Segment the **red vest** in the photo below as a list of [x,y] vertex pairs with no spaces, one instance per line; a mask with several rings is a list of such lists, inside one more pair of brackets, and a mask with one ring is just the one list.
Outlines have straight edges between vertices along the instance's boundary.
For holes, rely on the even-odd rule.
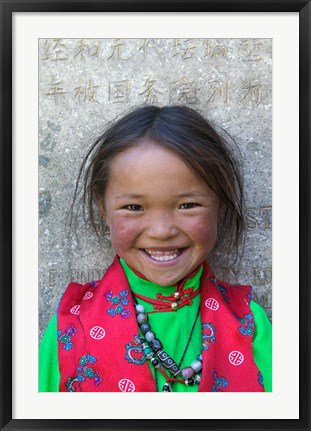
[[[58,355],[60,371],[60,391],[107,392],[129,391],[127,392],[156,392],[156,386],[147,360],[134,361],[129,359],[126,348],[132,343],[134,351],[141,354],[142,350],[139,340],[139,331],[133,302],[128,282],[117,256],[101,280],[84,284],[70,283],[61,299],[58,311]],[[249,305],[251,296],[251,286],[235,286],[216,280],[207,263],[204,263],[204,269],[201,279],[201,301],[202,349],[203,365],[199,391],[248,392],[264,391],[262,376],[254,361],[252,351],[252,337],[254,329],[254,319]]]

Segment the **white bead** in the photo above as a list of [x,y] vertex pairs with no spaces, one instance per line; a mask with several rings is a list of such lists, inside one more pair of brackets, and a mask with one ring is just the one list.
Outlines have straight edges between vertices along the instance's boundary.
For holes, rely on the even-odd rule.
[[155,338],[155,334],[153,332],[149,331],[145,334],[145,339],[149,342],[153,340]]
[[191,363],[191,367],[194,371],[196,373],[198,372],[202,369],[202,365],[201,361],[196,360]]
[[191,367],[187,367],[182,369],[181,370],[181,374],[183,378],[183,379],[187,379],[191,378],[194,374],[194,372],[192,368]]
[[147,318],[148,319],[146,314],[144,313],[139,313],[137,316],[137,321],[139,325],[140,323],[140,325],[147,322]]
[[145,310],[143,306],[139,304],[137,304],[135,308],[136,309],[136,313],[138,314],[146,312],[145,311]]
[[194,377],[194,380],[197,384],[200,383],[201,379],[200,375],[198,374],[197,373]]

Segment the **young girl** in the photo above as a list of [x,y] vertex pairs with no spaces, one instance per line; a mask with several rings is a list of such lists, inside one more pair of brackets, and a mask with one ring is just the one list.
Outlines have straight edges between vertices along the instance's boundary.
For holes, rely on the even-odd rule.
[[116,253],[114,261],[101,279],[84,284],[70,283],[61,300],[56,314],[49,324],[40,346],[40,391],[127,391],[185,391],[244,392],[271,391],[271,325],[263,309],[251,299],[251,286],[233,286],[216,278],[206,259],[215,251],[229,256],[238,246],[244,234],[243,200],[241,181],[236,164],[225,142],[205,119],[193,109],[182,106],[144,106],[131,112],[111,126],[94,144],[83,162],[78,181],[84,176],[83,197],[94,229],[96,207],[110,232],[112,246]]

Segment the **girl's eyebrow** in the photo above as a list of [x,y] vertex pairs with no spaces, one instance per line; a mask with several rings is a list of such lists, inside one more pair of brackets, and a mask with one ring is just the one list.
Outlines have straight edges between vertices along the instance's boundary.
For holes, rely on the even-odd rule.
[[137,199],[145,197],[143,196],[145,195],[133,194],[129,193],[131,194],[124,194],[115,196],[116,201],[117,200],[128,199]]
[[208,195],[207,193],[201,192],[184,192],[186,193],[181,193],[176,196],[176,197],[181,198],[185,198],[192,197],[196,198],[197,197],[207,197]]
[[[199,192],[195,191],[196,192],[186,192],[180,193],[175,196],[177,198],[193,198],[204,197],[208,197],[208,194],[203,192]],[[130,199],[141,199],[145,197],[144,195],[132,193],[128,193],[130,194],[123,194],[115,196],[116,201],[117,200]]]

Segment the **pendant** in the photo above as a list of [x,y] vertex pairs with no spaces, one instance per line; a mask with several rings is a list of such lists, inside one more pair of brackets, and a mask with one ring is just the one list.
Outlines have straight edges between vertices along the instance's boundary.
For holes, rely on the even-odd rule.
[[162,390],[164,392],[172,392],[172,388],[170,384],[166,382],[163,387]]

